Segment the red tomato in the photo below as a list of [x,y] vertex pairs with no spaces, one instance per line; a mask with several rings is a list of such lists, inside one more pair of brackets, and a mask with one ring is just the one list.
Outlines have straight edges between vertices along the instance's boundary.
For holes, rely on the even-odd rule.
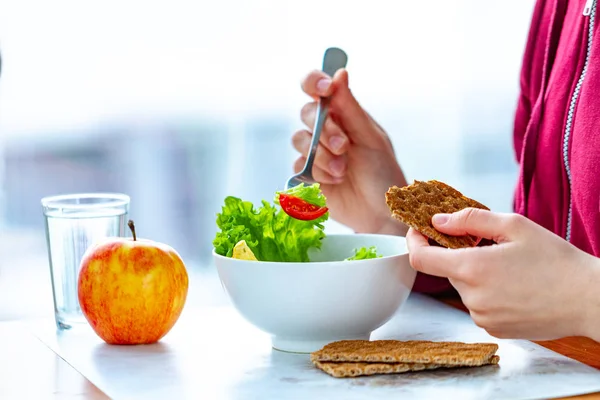
[[313,220],[318,218],[325,214],[329,209],[326,207],[320,207],[307,202],[303,199],[285,194],[279,194],[279,202],[284,212],[293,218],[301,220]]

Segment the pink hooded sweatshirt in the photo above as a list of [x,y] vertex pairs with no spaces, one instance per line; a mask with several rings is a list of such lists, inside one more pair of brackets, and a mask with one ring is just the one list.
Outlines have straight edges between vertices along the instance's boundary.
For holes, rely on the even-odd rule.
[[[582,250],[596,256],[600,256],[600,18],[596,4],[599,0],[538,0],[535,6],[522,64],[519,95],[514,124],[514,148],[520,171],[514,198],[514,210],[565,239]],[[451,288],[447,280],[419,274],[415,283],[414,291],[434,293],[444,291]]]

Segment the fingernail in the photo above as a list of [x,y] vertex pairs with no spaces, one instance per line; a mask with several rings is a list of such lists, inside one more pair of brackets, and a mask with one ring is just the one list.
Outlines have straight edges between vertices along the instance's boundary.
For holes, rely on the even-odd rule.
[[345,142],[345,140],[343,137],[339,136],[334,136],[329,140],[331,150],[334,151],[338,151],[341,149]]
[[332,160],[329,165],[332,175],[337,176],[337,177],[342,176],[342,175],[344,171],[344,160],[340,158],[339,158]]
[[331,83],[331,80],[328,78],[323,78],[317,82],[317,89],[320,95],[325,95]]
[[437,225],[443,225],[447,223],[450,217],[448,214],[435,214],[432,219],[433,223],[434,223]]

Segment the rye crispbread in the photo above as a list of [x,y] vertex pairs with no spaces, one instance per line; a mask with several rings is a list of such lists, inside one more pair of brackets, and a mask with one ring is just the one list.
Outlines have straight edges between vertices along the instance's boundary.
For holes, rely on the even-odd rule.
[[413,184],[403,187],[391,186],[385,195],[387,204],[394,218],[400,221],[443,246],[449,248],[455,248],[472,247],[477,245],[477,238],[470,235],[460,236],[453,236],[437,231],[432,224],[432,216],[438,213],[452,213],[469,207],[490,210],[485,205],[465,196],[460,192],[447,184],[435,180],[425,181],[415,180]]
[[313,361],[313,365],[330,375],[337,378],[364,376],[380,374],[394,374],[418,371],[436,369],[443,367],[438,364],[402,363],[367,363],[357,362],[353,363],[341,362],[327,362]]
[[347,362],[354,363],[358,362],[369,363],[406,363],[437,364],[445,366],[479,366],[489,364],[498,348],[496,343],[477,343],[418,341],[380,340],[373,341],[363,340],[343,340],[328,344],[318,351],[311,353],[311,361],[328,362]]
[[[463,366],[434,364],[414,363],[388,363],[354,362],[323,362],[314,360],[313,363],[317,368],[334,377],[340,378],[375,375],[382,374],[396,374],[410,372],[414,372],[426,370],[432,370],[442,368],[450,369],[451,368],[460,368]],[[487,364],[497,364],[499,360],[499,356],[492,356]]]

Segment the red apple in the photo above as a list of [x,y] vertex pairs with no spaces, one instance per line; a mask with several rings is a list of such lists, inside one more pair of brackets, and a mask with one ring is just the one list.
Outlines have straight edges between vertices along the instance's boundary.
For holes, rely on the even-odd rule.
[[132,230],[133,238],[110,238],[90,247],[83,256],[78,281],[78,297],[83,314],[95,332],[108,344],[148,344],[157,342],[169,332],[179,318],[186,300],[189,282],[186,268],[179,254],[170,246],[156,242],[137,238],[133,221],[129,221],[129,226]]

